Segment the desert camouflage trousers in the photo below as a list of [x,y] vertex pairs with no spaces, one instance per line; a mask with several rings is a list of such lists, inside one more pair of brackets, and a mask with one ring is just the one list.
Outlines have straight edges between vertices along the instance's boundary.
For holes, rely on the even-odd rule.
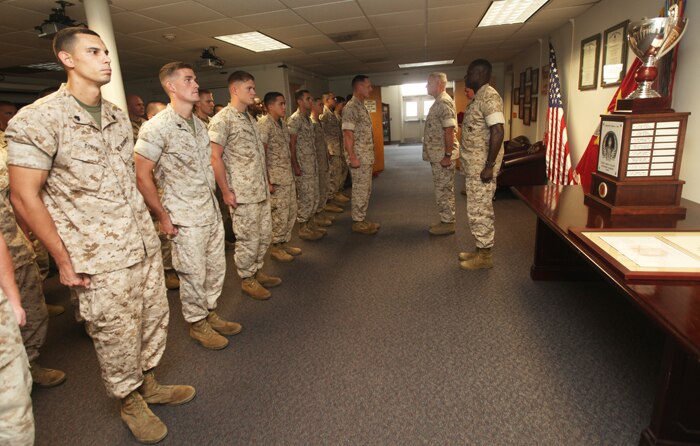
[[372,164],[362,164],[357,168],[351,168],[350,171],[352,179],[351,209],[352,219],[354,222],[364,221],[366,216],[368,206],[371,193],[372,183]]
[[490,248],[494,245],[495,233],[495,215],[493,205],[493,198],[496,188],[496,177],[487,183],[483,183],[478,175],[467,175],[465,184],[465,188],[467,197],[467,211],[468,219],[471,231],[476,241],[476,248]]
[[161,232],[159,228],[159,221],[152,216],[152,220],[154,224],[157,235],[158,234],[161,245],[161,254],[164,270],[173,270],[172,257],[172,251],[171,242],[167,235],[167,234]]
[[36,262],[31,262],[15,270],[15,277],[20,293],[22,306],[26,314],[26,324],[20,330],[23,341],[29,361],[35,361],[39,355],[39,350],[44,343],[46,339],[48,324],[48,314],[42,287],[42,279]]
[[[32,382],[26,353],[22,352],[0,369],[0,446],[33,446],[35,434],[34,419],[32,409],[31,395]],[[7,310],[12,312],[8,301]]]
[[319,198],[315,213],[321,212],[326,205],[328,200],[329,182],[329,164],[326,158],[318,161],[318,190],[319,188],[318,196]]
[[332,200],[336,193],[342,190],[345,177],[343,174],[344,159],[340,156],[332,155],[329,160],[329,185],[327,195],[328,200]]
[[159,362],[165,349],[168,326],[169,314],[161,256],[157,254],[146,258],[141,262],[124,269],[91,276],[91,284],[89,288],[73,288],[79,303],[80,315],[85,321],[86,330],[93,340],[101,370],[102,379],[108,394],[114,398],[122,398],[140,386],[143,380],[143,372],[154,368]]
[[297,200],[295,183],[287,185],[276,185],[274,193],[270,195],[272,234],[272,244],[289,242],[296,219],[297,215]]
[[262,267],[264,263],[264,257],[271,243],[272,231],[270,200],[266,199],[262,202],[239,204],[236,208],[231,210],[233,228],[236,238],[234,259],[239,276],[243,279],[254,276]]
[[435,193],[436,201],[441,222],[446,223],[455,223],[455,205],[454,184],[455,164],[452,160],[449,167],[444,167],[438,162],[430,162],[431,166]]
[[50,270],[50,257],[48,252],[45,246],[31,233],[29,239],[33,246],[36,257],[36,262],[39,269],[40,274],[42,281],[47,278]]
[[317,175],[303,174],[303,175],[295,177],[297,196],[297,221],[300,223],[307,223],[317,210],[319,199],[319,181]]
[[226,270],[226,265],[224,239],[224,228],[219,220],[207,226],[199,227],[178,227],[178,234],[171,240],[173,265],[178,274],[180,281],[180,289],[179,293],[182,306],[182,312],[186,322],[193,323],[206,318],[210,311],[216,309],[218,299],[222,291]]

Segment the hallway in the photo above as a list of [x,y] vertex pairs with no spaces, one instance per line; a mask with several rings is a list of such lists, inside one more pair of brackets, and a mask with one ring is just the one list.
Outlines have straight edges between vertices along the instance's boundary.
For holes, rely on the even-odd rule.
[[[176,292],[169,292],[171,319],[167,350],[156,375],[164,382],[194,384],[198,396],[186,406],[153,408],[170,430],[162,445],[321,444],[634,445],[650,419],[663,337],[649,321],[604,283],[546,283],[530,281],[529,272],[534,243],[535,215],[507,191],[499,192],[496,207],[497,228],[493,270],[466,273],[458,268],[457,252],[474,247],[466,222],[465,197],[457,193],[458,234],[437,239],[428,235],[427,226],[437,219],[429,165],[421,160],[421,147],[386,146],[384,171],[375,180],[367,218],[383,225],[374,238],[351,233],[349,210],[340,215],[325,240],[298,243],[305,253],[290,264],[266,263],[265,270],[280,275],[284,282],[267,302],[242,297],[230,250],[227,254],[228,276],[218,312],[243,324],[244,329],[224,351],[208,352],[189,340]],[[38,445],[137,444],[119,418],[117,403],[105,396],[92,343],[72,317],[67,293],[53,277],[47,286],[47,301],[68,306],[64,314],[52,320],[40,363],[65,370],[69,380],[57,389],[33,389]]]

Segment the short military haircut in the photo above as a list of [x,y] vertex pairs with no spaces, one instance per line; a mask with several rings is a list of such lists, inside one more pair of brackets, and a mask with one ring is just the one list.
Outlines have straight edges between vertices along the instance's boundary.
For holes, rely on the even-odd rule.
[[445,73],[441,72],[433,72],[428,75],[429,79],[439,79],[440,83],[445,84],[447,83],[447,77]]
[[310,94],[309,90],[305,89],[300,89],[295,92],[295,101],[298,101],[302,99],[305,93],[306,94]]
[[146,109],[146,115],[152,115],[158,106],[166,106],[166,104],[160,101],[152,101],[147,104]]
[[273,92],[269,92],[264,95],[263,102],[266,107],[276,102],[278,97],[280,97],[284,98],[284,96],[281,92],[271,91]]
[[336,99],[336,103],[341,104],[342,104],[346,102],[346,99],[345,98],[341,96],[338,96],[334,99]]
[[211,91],[207,89],[199,88],[198,92],[199,92],[200,96],[202,94],[211,94]]
[[492,72],[492,66],[491,64],[488,60],[484,59],[476,59],[470,63],[469,67],[477,67],[481,68],[490,76]]
[[62,63],[58,57],[59,52],[64,51],[70,51],[74,44],[76,35],[80,34],[91,35],[101,37],[96,32],[84,27],[69,27],[61,30],[54,36],[53,43],[53,51],[58,61]]
[[238,70],[232,73],[231,74],[228,79],[228,85],[230,85],[237,82],[241,82],[254,81],[255,79],[253,75],[245,71]]
[[181,69],[193,69],[191,65],[181,61],[177,61],[175,62],[171,62],[166,64],[160,69],[159,74],[159,79],[162,87],[165,89],[165,83],[167,79],[171,78],[173,74],[177,71]]
[[323,104],[323,102],[321,98],[314,98],[313,101],[314,104],[318,104],[319,103]]
[[356,75],[352,80],[351,85],[353,89],[354,89],[356,85],[363,82],[368,79],[369,79],[369,77],[365,75]]
[[327,93],[323,93],[322,98],[323,102],[325,103],[328,99],[333,98],[336,96],[331,92],[325,92]]

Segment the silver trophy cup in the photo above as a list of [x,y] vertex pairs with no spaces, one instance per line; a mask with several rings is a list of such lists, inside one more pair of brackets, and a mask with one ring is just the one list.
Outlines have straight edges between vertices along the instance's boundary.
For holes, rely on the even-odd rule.
[[652,85],[658,74],[656,62],[673,48],[681,39],[685,31],[688,19],[678,17],[678,10],[676,4],[669,9],[669,16],[640,20],[629,24],[628,31],[628,40],[630,47],[643,62],[635,76],[638,86],[636,90],[626,97],[626,99],[647,98],[657,98],[662,96],[653,89]]

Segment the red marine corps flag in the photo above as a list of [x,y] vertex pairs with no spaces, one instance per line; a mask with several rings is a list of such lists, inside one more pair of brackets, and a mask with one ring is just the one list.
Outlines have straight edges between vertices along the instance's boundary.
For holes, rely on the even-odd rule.
[[554,49],[550,42],[549,66],[550,72],[548,101],[547,124],[544,143],[546,147],[547,175],[550,182],[562,185],[574,184],[571,160],[563,106],[561,95],[561,87]]

